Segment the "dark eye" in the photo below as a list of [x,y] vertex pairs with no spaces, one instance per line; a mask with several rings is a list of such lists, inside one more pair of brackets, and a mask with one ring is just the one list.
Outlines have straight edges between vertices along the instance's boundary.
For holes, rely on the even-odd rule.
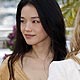
[[24,23],[24,20],[20,20],[21,23]]
[[38,20],[33,20],[32,23],[40,23],[40,21]]
[[24,19],[20,20],[21,25],[22,24],[26,24],[26,20],[22,20]]

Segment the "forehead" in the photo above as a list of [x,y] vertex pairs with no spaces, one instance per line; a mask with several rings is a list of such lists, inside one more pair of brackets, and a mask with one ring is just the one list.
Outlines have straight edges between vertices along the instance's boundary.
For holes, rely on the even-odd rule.
[[30,5],[26,5],[22,8],[21,12],[21,16],[38,16],[38,13],[36,9],[33,5],[29,4]]

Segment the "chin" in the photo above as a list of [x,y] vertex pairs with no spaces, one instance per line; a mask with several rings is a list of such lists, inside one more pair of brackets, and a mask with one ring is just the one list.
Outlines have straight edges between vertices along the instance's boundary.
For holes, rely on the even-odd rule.
[[39,43],[35,43],[31,42],[33,43],[29,42],[31,43],[27,42],[28,45],[35,45]]
[[25,42],[29,45],[34,45],[34,43],[32,42]]

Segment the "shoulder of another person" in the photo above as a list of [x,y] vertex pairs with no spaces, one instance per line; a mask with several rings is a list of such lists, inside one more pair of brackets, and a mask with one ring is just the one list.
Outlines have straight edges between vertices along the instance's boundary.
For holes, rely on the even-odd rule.
[[67,60],[55,61],[54,61],[51,63],[49,68],[53,70],[54,69],[55,69],[59,68],[60,70],[63,69],[61,70],[66,69],[71,69],[70,65],[71,66],[74,66],[74,61],[71,59],[65,59]]
[[56,61],[51,62],[50,66],[51,65],[60,65],[64,66],[65,64],[69,64],[73,63],[73,60],[71,59],[64,59],[66,60]]
[[54,80],[52,79],[57,80],[67,80],[66,77],[68,74],[66,74],[70,71],[71,67],[70,68],[71,63],[73,63],[71,59],[66,59],[68,60],[55,61],[52,62],[49,67],[49,75],[48,80]]
[[[65,59],[67,60],[58,61],[54,61],[50,64],[49,69],[49,79],[47,80],[68,80],[69,79],[70,80],[71,79],[71,75],[72,77],[73,75],[72,80],[77,80],[79,79],[74,79],[74,77],[75,73],[77,77],[78,75],[78,69],[80,66],[78,66],[76,62],[72,59]],[[73,74],[72,75],[72,73],[73,73]],[[76,77],[75,76],[75,78],[76,78]]]

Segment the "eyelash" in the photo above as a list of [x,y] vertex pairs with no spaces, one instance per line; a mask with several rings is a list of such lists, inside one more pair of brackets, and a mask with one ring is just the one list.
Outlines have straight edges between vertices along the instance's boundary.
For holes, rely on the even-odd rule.
[[37,20],[33,20],[32,23],[39,23],[41,22]]
[[20,20],[21,23],[24,23],[24,20]]
[[[38,20],[34,20],[31,22],[36,24],[41,22]],[[27,21],[21,20],[20,21],[20,22],[25,24],[26,22]]]

